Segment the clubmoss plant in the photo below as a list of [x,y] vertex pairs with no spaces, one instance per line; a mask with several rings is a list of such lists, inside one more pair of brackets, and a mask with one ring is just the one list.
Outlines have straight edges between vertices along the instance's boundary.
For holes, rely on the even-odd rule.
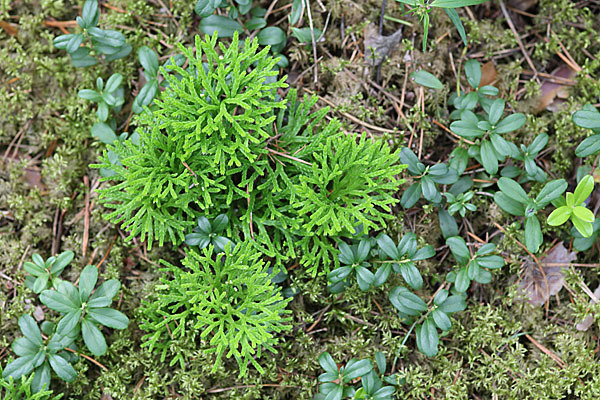
[[[276,353],[274,346],[278,341],[277,333],[291,329],[286,323],[290,320],[285,309],[291,298],[284,299],[279,288],[272,282],[273,274],[268,274],[268,266],[250,244],[246,242],[232,247],[231,243],[227,244],[225,251],[215,254],[212,244],[201,253],[190,249],[182,263],[184,268],[179,268],[165,262],[164,274],[153,302],[146,302],[142,309],[145,321],[140,327],[149,333],[144,336],[144,346],[161,351],[161,361],[166,358],[170,338],[184,337],[189,330],[200,332],[200,337],[206,341],[203,352],[216,355],[213,373],[217,368],[222,357],[233,357],[240,367],[240,376],[246,375],[248,364],[252,364],[260,373],[265,372],[257,360],[265,350]],[[183,369],[185,356],[179,352],[171,361],[171,365],[179,361]]]
[[150,111],[143,112],[138,121],[139,141],[115,142],[95,166],[112,172],[103,179],[116,184],[99,190],[101,202],[114,210],[105,217],[143,240],[147,240],[149,249],[155,240],[162,246],[167,240],[177,245],[186,239],[199,217],[211,220],[225,213],[232,225],[231,241],[238,243],[251,238],[256,249],[282,265],[282,261],[299,258],[316,273],[318,266],[337,262],[335,242],[339,236],[349,236],[361,222],[366,230],[383,228],[390,217],[390,206],[397,201],[393,196],[401,182],[396,176],[404,169],[398,162],[398,155],[382,142],[342,134],[339,121],[323,122],[327,109],[310,112],[318,99],[305,97],[303,101],[297,101],[295,91],[290,90],[284,99],[278,92],[287,87],[283,78],[276,81],[274,67],[277,61],[268,55],[268,47],[259,51],[257,40],[240,42],[235,33],[231,45],[217,44],[217,36],[196,39],[196,51],[179,46],[189,65],[186,70],[174,63],[168,67],[172,74],[160,68],[169,85]]

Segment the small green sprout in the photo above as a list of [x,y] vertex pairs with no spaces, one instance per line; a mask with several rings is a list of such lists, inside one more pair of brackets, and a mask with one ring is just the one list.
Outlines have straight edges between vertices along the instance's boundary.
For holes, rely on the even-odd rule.
[[550,215],[547,220],[547,223],[552,226],[558,226],[563,224],[570,218],[577,231],[584,237],[590,237],[593,233],[593,223],[595,219],[593,212],[586,208],[584,204],[585,201],[593,191],[594,181],[592,175],[585,175],[578,184],[574,193],[570,192],[566,193],[565,199],[561,199],[558,206]]

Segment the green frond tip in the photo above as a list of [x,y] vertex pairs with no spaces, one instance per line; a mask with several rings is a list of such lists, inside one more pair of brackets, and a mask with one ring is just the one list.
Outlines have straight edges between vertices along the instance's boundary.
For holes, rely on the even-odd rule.
[[272,276],[261,254],[247,241],[233,247],[228,243],[224,252],[216,254],[212,245],[200,252],[188,250],[181,269],[167,263],[156,298],[142,306],[144,322],[141,326],[148,334],[144,335],[145,346],[161,350],[167,347],[171,337],[176,338],[186,336],[186,331],[193,330],[203,341],[203,352],[216,355],[215,372],[222,357],[236,359],[240,369],[240,376],[246,375],[247,368],[250,363],[262,374],[263,370],[258,361],[264,350],[276,352],[274,347],[278,341],[277,333],[291,329],[289,313],[285,308],[291,299],[284,299],[279,288],[272,281]]

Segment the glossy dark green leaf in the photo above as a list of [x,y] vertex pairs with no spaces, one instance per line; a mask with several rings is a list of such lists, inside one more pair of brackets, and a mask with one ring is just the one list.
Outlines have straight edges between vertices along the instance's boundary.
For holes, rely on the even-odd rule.
[[494,200],[498,206],[507,212],[513,215],[518,216],[523,216],[525,213],[525,206],[521,203],[515,200],[502,192],[496,192],[494,195]]
[[433,201],[438,193],[437,189],[434,182],[432,178],[428,176],[423,176],[421,179],[421,187],[423,195],[423,196],[426,200]]
[[51,268],[51,272],[53,275],[57,275],[61,273],[67,265],[71,262],[74,257],[74,253],[71,251],[66,251],[58,255]]
[[328,352],[324,352],[318,357],[318,361],[321,367],[327,372],[338,374],[338,369],[337,365],[331,356]]
[[438,210],[438,217],[440,225],[441,230],[444,238],[447,238],[458,235],[458,226],[454,217],[449,214],[448,211],[440,207]]
[[498,181],[498,186],[503,193],[511,199],[516,201],[522,204],[526,204],[530,202],[529,198],[527,194],[523,188],[515,181],[509,178],[501,177]]
[[[294,37],[302,44],[308,44],[312,43],[312,37],[313,35],[312,31],[309,27],[299,28],[292,27],[291,29]],[[314,28],[314,38],[316,42],[322,34],[321,30]]]
[[384,284],[387,280],[390,274],[392,269],[391,264],[388,263],[383,265],[378,268],[375,274],[373,284],[374,287],[378,287]]
[[427,259],[432,257],[435,256],[435,250],[432,246],[428,245],[418,250],[412,259],[413,261],[417,261]]
[[43,290],[40,295],[40,301],[48,307],[56,311],[63,313],[67,313],[71,311],[79,309],[79,304],[74,302],[65,295],[54,290]]
[[526,123],[526,118],[524,114],[520,113],[516,113],[508,116],[502,120],[496,125],[495,130],[499,134],[511,132],[516,130],[522,127]]
[[82,34],[74,34],[70,39],[65,49],[68,53],[74,53],[79,48],[83,41],[84,37]]
[[399,159],[402,164],[406,164],[410,173],[414,175],[418,175],[422,172],[419,169],[418,165],[420,161],[414,153],[407,147],[403,147],[400,152]]
[[359,361],[353,360],[349,361],[344,369],[343,374],[343,382],[345,383],[349,382],[370,372],[373,368],[371,360],[364,359]]
[[479,257],[478,256],[477,261],[481,267],[492,269],[496,269],[500,268],[504,266],[504,260],[501,256],[495,255],[488,255],[486,256]]
[[419,70],[411,73],[410,77],[419,85],[434,89],[442,89],[444,86],[439,79],[429,72],[424,70]]
[[210,16],[215,11],[219,4],[221,0],[198,0],[195,6],[194,10],[196,14],[203,18]]
[[11,376],[16,380],[20,379],[20,377],[24,375],[28,375],[33,369],[33,362],[36,355],[31,355],[18,358],[6,366],[3,371],[2,376],[4,379],[8,379],[9,376]]
[[341,266],[328,273],[327,277],[328,281],[332,283],[336,283],[341,281],[345,279],[352,271],[353,270],[351,267],[345,266]]
[[303,0],[293,0],[292,5],[292,10],[288,18],[289,18],[289,22],[290,26],[295,24],[299,21],[302,16],[304,9],[304,4]]
[[101,284],[96,291],[92,294],[87,303],[89,307],[105,307],[111,304],[113,299],[116,295],[120,287],[120,282],[115,279],[111,279]]
[[412,262],[407,264],[403,264],[400,268],[401,274],[406,283],[412,288],[416,290],[421,289],[423,284],[423,280],[421,275],[416,267]]
[[452,8],[445,8],[444,10],[455,27],[460,37],[463,42],[464,46],[467,46],[467,38],[466,33],[464,27],[456,10]]
[[95,324],[94,324],[85,318],[82,321],[82,335],[85,343],[90,352],[96,356],[100,356],[106,353],[107,347],[106,342],[104,337],[100,331]]
[[52,368],[61,379],[68,382],[72,382],[77,376],[76,372],[69,362],[59,355],[55,354],[49,354],[49,361]]
[[126,329],[129,323],[129,318],[122,313],[116,310],[109,308],[94,308],[88,310],[88,315],[94,319],[94,320],[103,325],[115,329]]
[[469,83],[472,88],[478,88],[480,84],[482,74],[480,65],[478,61],[471,59],[466,61],[465,66],[465,74]]
[[97,122],[92,126],[91,131],[93,137],[95,137],[103,143],[108,144],[113,144],[117,140],[117,136],[110,126],[105,123],[101,122]]
[[578,126],[585,128],[592,129],[596,129],[600,128],[600,114],[597,110],[593,111],[589,110],[579,110],[573,114],[573,122]]
[[453,295],[444,300],[439,306],[439,310],[445,313],[453,313],[457,312],[462,311],[466,308],[466,303],[464,297],[457,295]]
[[463,293],[466,292],[470,285],[470,280],[468,276],[468,271],[466,267],[462,267],[458,272],[456,276],[456,279],[454,283],[455,284],[455,288],[459,293]]
[[80,276],[79,287],[79,293],[81,302],[85,302],[89,297],[97,282],[98,275],[98,271],[96,267],[92,265],[89,265],[85,267]]
[[191,233],[186,235],[185,236],[185,243],[189,246],[199,246],[202,250],[202,248],[206,248],[210,243],[210,237],[204,233]]
[[236,21],[228,17],[217,15],[211,15],[207,17],[202,19],[199,25],[199,29],[205,34],[212,36],[216,31],[219,38],[228,37],[233,37],[234,32],[243,32],[243,27]]
[[422,193],[421,188],[421,184],[422,183],[418,182],[413,184],[406,189],[402,195],[400,202],[403,208],[408,209],[415,205],[421,196]]
[[418,325],[416,329],[416,336],[418,349],[424,354],[429,357],[434,357],[438,352],[439,337],[437,331],[433,322],[428,318],[421,324],[423,325]]
[[56,329],[56,333],[63,336],[68,335],[76,326],[79,322],[82,312],[81,308],[76,310],[73,310],[65,314],[60,320],[57,325]]
[[371,271],[366,268],[362,266],[358,266],[356,269],[356,276],[358,285],[361,290],[365,291],[369,290],[374,281],[375,276]]
[[491,175],[495,175],[498,171],[498,160],[496,154],[490,141],[484,139],[481,144],[481,149],[480,147],[481,155],[481,162],[486,172]]
[[59,49],[66,49],[69,43],[76,34],[64,34],[66,35],[61,35],[55,38],[54,37],[53,44],[54,46]]
[[548,182],[543,188],[538,195],[535,200],[537,204],[541,207],[545,207],[547,204],[561,196],[564,193],[568,186],[567,182],[563,179],[558,179]]
[[86,0],[83,6],[81,16],[84,25],[80,26],[85,29],[96,26],[98,22],[99,18],[99,9],[97,0]]
[[260,45],[265,46],[270,45],[273,52],[277,53],[281,51],[285,46],[287,42],[287,38],[285,33],[280,27],[270,26],[263,29],[258,33],[257,38]]
[[446,243],[449,247],[453,255],[456,259],[458,263],[462,265],[466,265],[469,261],[471,257],[471,255],[465,241],[462,237],[458,236],[454,236],[447,239]]
[[534,215],[525,219],[525,245],[529,251],[535,254],[538,250],[543,241],[543,237],[540,226],[539,220]]
[[433,320],[435,324],[440,330],[445,331],[449,330],[451,327],[451,322],[448,316],[442,311],[438,309],[435,309],[431,314]]
[[11,346],[14,353],[18,356],[22,356],[35,355],[39,350],[41,345],[34,344],[33,342],[29,340],[25,337],[21,337],[14,340]]
[[389,257],[394,260],[398,260],[400,258],[397,247],[393,241],[389,236],[385,234],[380,234],[377,239],[377,243],[381,250]]
[[470,121],[460,120],[451,123],[450,128],[452,132],[462,137],[469,139],[474,139],[480,137],[486,132],[477,127],[477,125]]
[[400,286],[397,286],[390,292],[389,297],[390,301],[394,307],[404,314],[411,316],[415,316],[420,315],[423,311],[427,310],[427,305],[422,299],[405,288]]
[[354,263],[354,254],[351,249],[346,243],[342,242],[340,242],[338,246],[340,253],[338,257],[340,262],[344,264],[350,265]]
[[51,378],[51,370],[48,361],[45,361],[42,365],[35,369],[33,379],[31,383],[31,388],[34,393],[38,393],[44,390],[48,390],[50,386]]

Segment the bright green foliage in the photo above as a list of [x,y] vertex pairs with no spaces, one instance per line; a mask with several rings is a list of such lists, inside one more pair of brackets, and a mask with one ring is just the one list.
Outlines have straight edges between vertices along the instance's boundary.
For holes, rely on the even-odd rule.
[[429,357],[433,357],[438,353],[439,337],[437,328],[445,332],[451,328],[450,314],[466,309],[465,294],[449,296],[448,290],[443,289],[439,290],[434,298],[433,305],[428,306],[426,302],[406,288],[401,286],[397,286],[389,293],[389,299],[392,304],[397,310],[404,322],[412,324],[409,334],[415,328],[417,347],[424,354]]
[[284,260],[298,258],[315,273],[320,263],[326,267],[334,260],[334,241],[339,235],[348,237],[361,222],[366,230],[383,228],[390,217],[390,206],[397,201],[393,196],[401,182],[396,177],[403,168],[385,143],[343,135],[338,121],[323,122],[327,108],[311,114],[316,98],[297,101],[295,91],[290,90],[286,99],[280,99],[275,90],[285,87],[284,79],[273,81],[275,60],[268,56],[268,48],[258,51],[258,41],[239,43],[236,34],[230,46],[219,45],[221,54],[217,53],[217,37],[196,40],[196,52],[180,47],[190,64],[186,70],[176,65],[168,67],[180,77],[164,74],[169,85],[150,111],[140,115],[139,144],[134,141],[116,142],[102,158],[102,164],[94,166],[110,172],[105,179],[117,184],[100,190],[101,202],[114,210],[105,217],[130,232],[130,238],[138,236],[151,247],[154,241],[180,243],[201,216],[211,220],[221,214],[227,214],[232,228],[230,239],[237,243],[252,237],[257,249],[280,263]]
[[483,3],[487,0],[396,0],[397,2],[410,5],[412,8],[411,12],[415,14],[423,24],[424,31],[423,42],[423,51],[426,51],[426,46],[430,22],[429,14],[435,7],[444,9],[444,10],[455,26],[465,46],[467,46],[467,39],[465,30],[455,9],[461,7],[469,6]]
[[[229,244],[223,252],[215,255],[212,245],[200,252],[189,250],[181,268],[166,263],[156,297],[152,302],[145,303],[142,310],[145,321],[140,327],[149,333],[144,336],[144,346],[161,351],[161,360],[165,359],[171,338],[185,337],[190,330],[200,332],[200,337],[206,341],[204,353],[217,354],[213,372],[217,369],[222,357],[233,357],[240,367],[240,376],[245,376],[249,362],[259,371],[264,372],[257,360],[265,349],[276,354],[275,346],[279,339],[276,334],[291,328],[285,307],[291,299],[284,299],[279,288],[272,282],[273,274],[268,273],[268,266],[251,244],[245,242],[233,247]],[[185,354],[177,353],[171,361],[171,365],[179,361],[183,369]]]
[[74,254],[72,251],[66,251],[57,256],[50,256],[45,262],[39,254],[35,253],[32,255],[33,262],[25,262],[23,266],[25,270],[30,274],[26,277],[25,282],[26,286],[38,294],[43,290],[47,289],[49,279],[52,283],[52,287],[56,288],[61,280],[58,278],[66,266],[72,261]]
[[451,118],[455,120],[461,119],[461,113],[464,111],[471,111],[475,109],[478,104],[482,104],[486,108],[490,106],[492,100],[487,96],[497,96],[499,91],[496,87],[489,85],[480,86],[482,74],[480,62],[471,59],[465,62],[465,73],[468,83],[472,90],[465,94],[455,93],[451,96],[450,100],[456,109],[450,115]]
[[414,72],[410,75],[413,80],[418,84],[429,88],[436,89],[441,89],[445,86],[432,74],[427,71],[423,70],[419,70]]
[[502,257],[497,255],[491,255],[490,253],[494,252],[496,247],[493,243],[487,243],[480,247],[475,254],[471,254],[467,245],[463,238],[458,236],[447,238],[446,243],[449,247],[454,257],[459,265],[458,271],[453,271],[447,274],[447,281],[452,282],[457,292],[462,293],[467,291],[472,280],[482,284],[486,284],[491,282],[491,274],[487,269],[497,269],[504,266],[504,261]]
[[539,211],[544,209],[549,203],[562,195],[568,186],[564,179],[559,179],[548,182],[534,199],[530,198],[523,188],[515,181],[509,178],[503,177],[498,180],[498,186],[500,190],[495,193],[494,200],[502,209],[512,215],[525,217],[525,244],[528,250],[536,254],[543,241],[543,237],[540,226],[539,220],[536,215]]
[[[36,373],[33,373],[27,377],[23,375],[20,379],[14,380],[11,375],[6,381],[3,377],[0,377],[0,400],[58,400],[62,398],[63,394],[53,396],[53,392],[50,390],[43,390],[36,393],[32,389],[31,385]],[[0,375],[2,375],[2,369],[0,366]]]
[[63,281],[59,284],[57,290],[44,290],[40,295],[40,301],[49,308],[64,314],[58,323],[56,329],[57,334],[65,336],[81,331],[85,344],[92,354],[99,356],[105,354],[107,350],[105,339],[97,324],[116,329],[124,329],[129,325],[129,320],[123,313],[108,307],[120,288],[120,282],[115,279],[108,280],[102,284],[94,291],[98,276],[98,269],[92,265],[87,265],[81,273],[78,288],[69,282]]
[[86,0],[83,6],[81,15],[76,18],[78,25],[83,29],[84,33],[71,34],[67,34],[56,37],[53,42],[55,47],[59,49],[64,49],[70,54],[72,65],[76,67],[87,67],[97,64],[98,60],[89,54],[91,50],[88,46],[80,46],[87,37],[91,40],[93,48],[97,54],[103,54],[106,61],[110,61],[126,57],[131,52],[132,48],[126,41],[124,35],[117,31],[113,30],[103,30],[97,27],[99,19],[99,8],[97,0]]
[[227,244],[230,240],[221,235],[227,227],[229,220],[226,214],[220,214],[214,219],[212,223],[205,217],[199,217],[197,224],[192,233],[185,235],[185,243],[190,246],[199,246],[201,250],[211,244],[219,251],[224,251]]
[[425,166],[409,148],[405,147],[401,149],[400,160],[403,164],[407,164],[408,170],[414,177],[415,182],[405,190],[401,198],[400,203],[404,208],[409,208],[416,204],[422,195],[426,200],[436,204],[442,202],[442,197],[435,184],[454,184],[458,179],[458,173],[454,168],[450,168],[444,163],[439,163],[432,166]]
[[591,248],[594,244],[598,238],[600,234],[600,218],[596,218],[592,224],[592,232],[590,236],[584,237],[574,226],[571,230],[571,234],[574,238],[573,243],[573,247],[578,251],[585,251]]
[[296,194],[304,200],[295,202],[294,206],[305,220],[302,227],[308,232],[333,236],[352,231],[361,223],[365,232],[385,226],[385,220],[391,218],[390,207],[398,201],[392,196],[394,191],[399,185],[395,177],[403,170],[403,166],[396,164],[398,155],[391,152],[390,147],[382,141],[374,143],[362,135],[357,143],[354,136],[337,136],[328,138],[313,155],[315,159],[312,163],[312,173],[300,176],[300,184],[295,186]]
[[11,347],[18,358],[7,365],[2,374],[2,378],[6,379],[11,376],[15,381],[35,371],[35,375],[28,382],[34,394],[49,389],[51,380],[51,369],[63,380],[71,382],[78,376],[71,364],[72,356],[62,350],[73,343],[79,333],[75,328],[66,335],[62,335],[57,332],[52,335],[53,329],[52,323],[46,324],[45,334],[52,337],[48,340],[44,340],[37,324],[33,318],[27,314],[19,317],[19,326],[24,337],[16,338]]
[[600,150],[600,112],[591,104],[584,105],[582,110],[578,111],[573,114],[573,122],[579,127],[591,129],[595,134],[583,140],[576,149],[575,154],[579,157],[586,157],[590,155],[595,154]]
[[592,192],[594,185],[594,181],[592,175],[586,175],[581,179],[576,188],[574,193],[568,192],[565,197],[565,200],[561,199],[559,206],[548,216],[547,223],[552,226],[558,226],[563,224],[570,219],[577,230],[583,237],[590,237],[594,231],[593,226],[595,219],[593,212],[586,208],[584,203]]

